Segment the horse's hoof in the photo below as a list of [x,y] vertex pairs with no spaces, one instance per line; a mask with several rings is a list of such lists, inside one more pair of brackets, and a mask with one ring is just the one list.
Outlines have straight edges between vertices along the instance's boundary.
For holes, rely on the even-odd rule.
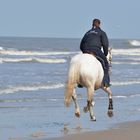
[[89,111],[88,108],[89,107],[84,107],[83,109],[84,113],[87,113]]
[[89,116],[91,117],[91,121],[96,121],[96,120],[95,116]]
[[76,117],[80,118],[80,114],[81,113],[77,112],[75,114]]
[[114,113],[113,115],[113,110],[108,110],[108,113],[107,113],[109,117],[113,117]]
[[96,119],[92,119],[90,120],[96,122]]

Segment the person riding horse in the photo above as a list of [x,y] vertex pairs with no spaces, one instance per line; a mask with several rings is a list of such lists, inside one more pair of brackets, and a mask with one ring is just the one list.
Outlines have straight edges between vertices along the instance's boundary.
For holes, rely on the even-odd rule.
[[[87,104],[84,108],[83,110],[85,113],[88,112],[90,113],[90,117],[92,121],[96,121],[96,118],[93,109],[95,103],[94,98],[95,91],[100,88],[104,90],[108,94],[109,102],[108,111],[107,113],[109,117],[113,117],[113,101],[112,96],[113,94],[110,88],[110,81],[109,72],[111,64],[111,58],[112,58],[111,54],[111,50],[112,49],[108,50],[109,43],[108,38],[106,34],[100,27],[100,20],[98,19],[94,19],[93,22],[93,28],[87,32],[81,41],[80,48],[83,53],[78,54],[71,58],[70,65],[68,73],[68,79],[66,83],[65,89],[64,100],[66,106],[68,107],[71,102],[71,98],[74,102],[75,108],[75,115],[76,117],[80,117],[80,109],[77,100],[76,89],[77,85],[79,87],[83,87],[87,88]],[[103,52],[102,50],[103,47]]]
[[[81,41],[80,48],[83,53],[86,53],[95,55],[98,60],[100,61],[103,67],[104,71],[103,86],[105,87],[109,87],[110,85],[109,69],[109,65],[106,57],[108,55],[108,51],[109,43],[108,38],[106,34],[100,27],[101,21],[99,19],[95,19],[93,20],[92,29],[87,32],[84,36]],[[103,48],[104,54],[101,49]],[[79,85],[78,85],[79,87],[81,86]]]

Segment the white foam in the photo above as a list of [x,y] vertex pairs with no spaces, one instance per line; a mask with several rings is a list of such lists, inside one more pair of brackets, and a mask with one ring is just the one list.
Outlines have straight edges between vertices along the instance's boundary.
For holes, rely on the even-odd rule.
[[136,40],[130,40],[129,43],[133,46],[140,46],[140,41]]
[[130,97],[140,97],[140,94],[133,94],[135,95],[130,95]]
[[30,57],[28,58],[0,58],[0,63],[11,62],[9,63],[18,62],[33,62],[48,63],[64,63],[67,61],[64,59],[52,59],[48,58],[50,59],[44,58]]
[[[3,49],[3,47],[0,47],[0,54],[7,55],[23,56],[44,56],[53,55],[51,56],[56,55],[69,55],[73,54],[72,55],[80,53],[81,52],[75,51],[77,52],[69,52],[61,51],[63,52],[59,51],[55,52],[51,52],[35,51],[27,51],[23,50],[9,49]],[[140,56],[140,48],[136,48],[132,49],[128,48],[130,49],[112,49],[112,54],[115,55],[126,55],[130,56],[128,55],[132,56],[134,55],[136,56]]]
[[112,54],[115,55],[122,55],[135,56],[140,56],[140,48],[136,48],[132,49],[112,49]]
[[[127,93],[126,92],[124,96],[124,92],[122,95],[114,95],[113,93],[113,99],[124,99],[131,98],[140,97],[140,94],[130,93],[132,94]],[[103,96],[101,97],[96,97],[100,99],[105,99],[109,97]]]
[[24,56],[39,56],[54,55],[62,55],[75,54],[79,52],[48,52],[34,51],[29,51],[21,50],[21,51],[13,49],[7,49],[7,50],[2,48],[1,46],[0,53],[0,54],[7,55],[14,55],[21,56],[19,55]]
[[119,95],[117,96],[113,96],[113,98],[128,98],[128,97],[123,95]]
[[113,96],[113,98],[129,98],[140,97],[140,94],[134,94],[132,95],[125,95],[127,96],[123,95]]
[[67,61],[64,59],[47,59],[37,58],[35,59],[37,62],[44,63],[65,63]]
[[140,57],[134,58],[132,57],[128,59],[135,61],[140,61]]
[[122,82],[112,82],[110,83],[114,86],[123,86],[127,85],[140,84],[140,81],[126,81]]
[[43,89],[55,89],[64,87],[64,84],[58,83],[60,84],[46,85],[48,84],[44,85],[36,85],[22,86],[16,86],[8,87],[4,89],[2,89],[0,90],[0,94],[4,94],[15,93],[21,91],[35,91]]
[[3,47],[0,47],[1,52],[3,49],[4,51]]
[[[116,99],[114,98],[119,99],[117,98],[121,99],[120,98],[124,99],[129,98],[140,97],[140,94],[134,94],[132,95],[113,95],[113,99]],[[96,98],[103,99],[107,99],[109,97],[103,96],[102,97],[98,97]]]
[[140,63],[140,62],[113,62],[111,63],[117,65],[122,64],[135,65],[139,65]]

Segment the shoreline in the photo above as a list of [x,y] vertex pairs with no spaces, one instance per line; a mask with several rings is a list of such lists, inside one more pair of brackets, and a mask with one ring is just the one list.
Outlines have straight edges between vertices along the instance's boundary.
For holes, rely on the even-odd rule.
[[117,139],[124,140],[130,140],[134,139],[135,140],[139,140],[140,138],[140,119],[139,121],[129,122],[127,122],[119,124],[108,130],[92,132],[85,132],[78,134],[73,134],[62,137],[57,138],[53,138],[43,139],[44,140],[76,140],[74,139],[79,140],[94,140],[92,139],[99,140],[119,140]]

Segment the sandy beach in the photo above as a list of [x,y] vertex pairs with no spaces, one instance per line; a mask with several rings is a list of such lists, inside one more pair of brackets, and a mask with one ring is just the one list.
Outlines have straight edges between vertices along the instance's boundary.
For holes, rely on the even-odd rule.
[[130,122],[122,124],[119,125],[109,130],[94,132],[90,132],[79,134],[70,135],[63,137],[59,138],[49,139],[50,140],[94,140],[92,139],[97,140],[139,140],[140,138],[140,121],[135,121],[137,122]]

